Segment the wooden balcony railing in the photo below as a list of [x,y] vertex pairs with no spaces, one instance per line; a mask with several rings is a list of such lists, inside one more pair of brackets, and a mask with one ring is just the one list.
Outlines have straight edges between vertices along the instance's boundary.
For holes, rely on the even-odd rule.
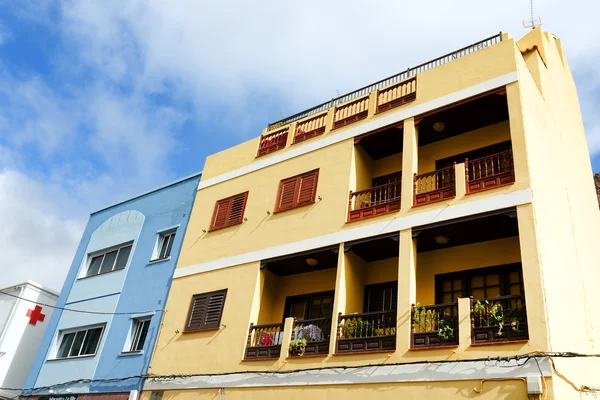
[[466,175],[466,189],[467,193],[473,193],[500,186],[511,184],[515,182],[513,157],[512,156],[512,150],[503,152],[472,160],[465,159]]
[[[329,352],[330,335],[331,327],[331,317],[324,318],[305,320],[300,321],[296,320],[294,322],[291,339],[292,341],[290,345],[290,355],[295,356],[303,355],[328,354]],[[293,345],[296,340],[296,344],[301,341],[306,341],[304,349],[300,355],[297,350],[295,350]]]
[[289,128],[285,128],[277,131],[263,136],[260,138],[259,149],[258,147],[257,157],[263,156],[279,150],[285,148],[287,142],[288,132]]
[[412,78],[383,89],[380,89],[377,94],[377,104],[376,113],[380,113],[413,101],[416,99],[416,95],[417,81],[416,76]]
[[369,97],[364,97],[341,106],[334,109],[334,115],[333,130],[367,118],[369,105]]
[[338,316],[338,337],[336,349],[338,353],[361,352],[384,350],[394,350],[396,347],[396,311],[373,312],[358,314],[342,315],[341,312]]
[[348,222],[355,221],[400,210],[401,181],[396,181],[387,184],[376,186],[370,189],[356,192],[350,191],[349,198]]
[[427,306],[413,305],[411,313],[411,348],[415,349],[458,345],[458,302]]
[[414,205],[417,206],[427,204],[452,198],[456,196],[455,173],[455,166],[449,167],[419,175],[415,174],[414,177]]
[[484,343],[502,342],[528,339],[527,319],[524,295],[510,295],[484,299],[475,301],[471,300],[472,344]]
[[284,324],[269,324],[257,325],[251,324],[247,341],[247,343],[245,359],[262,359],[279,358],[281,350],[281,345],[283,337]]
[[322,114],[315,117],[298,123],[297,125],[293,143],[297,143],[320,135],[324,133],[326,129],[326,118],[327,114]]
[[268,125],[267,130],[269,132],[283,126],[326,110],[337,105],[347,102],[375,91],[405,80],[418,74],[437,67],[457,59],[486,48],[502,41],[502,31],[500,33],[429,61],[414,67],[406,69],[399,73],[376,82],[318,105],[309,109],[277,121]]

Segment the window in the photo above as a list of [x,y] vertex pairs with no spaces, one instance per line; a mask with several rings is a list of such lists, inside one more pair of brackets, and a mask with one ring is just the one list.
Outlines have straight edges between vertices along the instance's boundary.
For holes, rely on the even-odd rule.
[[214,329],[218,329],[220,326],[221,319],[223,312],[227,289],[213,292],[193,295],[191,302],[187,320],[184,330],[186,332]]
[[364,301],[363,312],[392,311],[397,310],[397,295],[398,281],[389,282],[369,285],[365,286]]
[[471,270],[439,275],[436,276],[436,304],[455,302],[457,298],[463,298],[473,296],[474,300],[478,300],[483,299],[509,295],[520,295],[524,293],[521,263]]
[[90,256],[90,262],[86,273],[86,277],[100,274],[122,269],[126,267],[129,256],[133,245],[129,243],[125,245],[108,250],[102,253],[95,254]]
[[323,318],[331,318],[333,307],[333,302],[334,292],[326,292],[322,293],[318,293],[296,296],[287,297],[284,316],[284,320],[286,318],[293,317],[300,321],[303,320],[309,320]]
[[234,225],[242,223],[248,195],[248,191],[216,202],[209,231],[215,230]]
[[176,232],[172,231],[173,232],[165,233],[161,234],[160,237],[157,258],[155,259],[164,259],[170,257],[171,252]]
[[319,170],[315,170],[294,177],[282,180],[279,187],[277,198],[277,202],[275,208],[275,212],[279,212],[313,203],[315,202],[318,174]]
[[144,345],[148,331],[151,319],[138,319],[134,321],[134,325],[132,334],[131,339],[131,345],[129,351],[132,352],[138,352],[143,350]]
[[56,358],[69,358],[92,355],[95,355],[102,336],[104,327],[102,326],[75,331],[65,332],[62,334]]

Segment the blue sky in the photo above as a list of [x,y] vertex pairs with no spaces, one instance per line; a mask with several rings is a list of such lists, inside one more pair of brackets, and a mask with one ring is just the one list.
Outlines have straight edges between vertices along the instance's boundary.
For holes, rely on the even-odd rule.
[[[452,2],[434,0],[409,5],[384,1],[281,2],[207,1],[61,1],[46,0],[19,2],[0,0],[0,218],[6,226],[0,234],[0,249],[12,271],[0,279],[1,286],[32,278],[59,290],[90,211],[201,170],[206,156],[259,135],[264,125],[275,120],[473,42],[503,30],[518,38],[527,33],[520,21],[528,16],[528,0],[509,0],[505,7],[483,7],[475,0]],[[595,172],[600,170],[600,74],[596,66],[600,56],[600,45],[588,32],[600,8],[597,2],[546,0],[536,5],[546,28],[561,38],[577,83]]]

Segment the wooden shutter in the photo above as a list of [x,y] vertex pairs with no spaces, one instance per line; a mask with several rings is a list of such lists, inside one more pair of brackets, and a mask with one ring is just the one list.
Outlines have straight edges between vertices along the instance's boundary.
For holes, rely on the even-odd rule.
[[286,179],[281,181],[279,189],[275,212],[282,211],[296,207],[312,203],[315,201],[318,174],[318,170],[315,170],[301,175]]
[[227,288],[219,291],[194,295],[192,299],[186,325],[184,331],[195,331],[207,329],[217,329],[219,328],[227,292]]
[[308,204],[314,202],[315,198],[317,178],[318,174],[318,170],[308,173],[303,175],[299,177],[299,188],[297,200],[297,205],[301,205]]
[[217,201],[215,207],[210,228],[209,230],[214,230],[241,223],[243,221],[243,217],[248,195],[248,191],[228,198]]

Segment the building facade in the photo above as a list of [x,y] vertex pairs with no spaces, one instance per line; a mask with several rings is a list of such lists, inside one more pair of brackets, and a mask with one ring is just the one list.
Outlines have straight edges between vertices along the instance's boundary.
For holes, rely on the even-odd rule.
[[0,390],[0,399],[13,398],[19,395],[25,383],[27,376],[36,356],[36,351],[39,346],[53,311],[52,307],[57,300],[59,294],[32,281],[28,281],[24,283],[0,289],[0,388],[6,388]]
[[57,303],[58,308],[53,314],[28,377],[23,394],[32,398],[109,398],[120,399],[137,398],[150,361],[163,315],[165,303],[195,197],[200,175],[198,174],[93,213],[90,217]]
[[591,166],[574,82],[559,39],[537,27],[518,41],[503,33],[268,126],[259,137],[208,157],[166,306],[167,310],[142,395],[143,399],[249,399],[404,398],[559,399],[580,398],[588,388],[600,387],[597,358],[576,356],[597,353],[600,342],[598,296],[599,261],[594,249],[599,236],[600,216],[591,177]]

